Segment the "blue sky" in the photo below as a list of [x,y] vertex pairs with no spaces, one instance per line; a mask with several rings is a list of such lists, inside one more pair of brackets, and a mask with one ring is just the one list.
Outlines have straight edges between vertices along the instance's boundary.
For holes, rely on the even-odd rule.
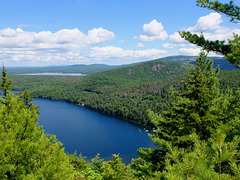
[[[4,63],[7,66],[40,66],[59,65],[82,64],[96,64],[101,63],[113,65],[124,64],[145,61],[168,56],[177,55],[198,55],[200,50],[196,47],[188,43],[179,37],[177,32],[181,30],[187,30],[196,33],[204,33],[207,38],[211,40],[220,39],[222,40],[231,38],[233,32],[240,34],[239,24],[229,23],[229,19],[222,15],[209,10],[197,7],[195,0],[187,0],[183,1],[175,0],[70,0],[43,0],[39,1],[25,0],[0,0],[0,5],[1,9],[0,14],[0,63]],[[227,2],[229,1],[223,0],[219,2]]]

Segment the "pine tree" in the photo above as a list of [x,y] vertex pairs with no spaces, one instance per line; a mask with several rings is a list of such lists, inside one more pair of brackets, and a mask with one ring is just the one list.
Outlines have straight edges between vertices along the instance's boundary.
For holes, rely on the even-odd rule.
[[33,99],[33,97],[32,99],[28,91],[26,90],[24,90],[20,95],[20,97],[24,102],[26,106],[26,107],[30,108],[34,106],[33,101],[32,103]]
[[1,88],[2,94],[5,98],[6,96],[9,92],[10,92],[11,88],[10,84],[11,86],[11,80],[7,77],[6,72],[5,66],[3,64],[2,73],[2,79]]
[[[171,95],[175,101],[168,107],[168,109],[161,114],[154,113],[149,110],[149,117],[156,127],[156,132],[150,135],[153,141],[159,148],[155,150],[142,148],[139,151],[140,158],[134,161],[133,166],[137,171],[137,175],[141,177],[165,177],[164,170],[166,170],[166,163],[167,155],[170,151],[169,144],[176,149],[184,149],[185,153],[190,153],[194,150],[195,142],[191,134],[197,134],[199,141],[203,141],[207,142],[208,140],[216,135],[219,130],[226,134],[226,142],[232,142],[235,136],[240,134],[240,108],[239,103],[240,91],[238,90],[234,96],[232,90],[228,90],[224,93],[219,90],[219,82],[217,76],[220,69],[213,69],[212,67],[213,61],[207,58],[206,54],[201,53],[199,58],[196,59],[197,67],[188,73],[186,81],[182,81],[183,85],[183,90],[178,92],[178,91],[171,90]],[[169,160],[173,163],[174,161]]]
[[153,141],[161,148],[165,146],[165,143],[169,141],[173,143],[173,145],[183,148],[191,148],[192,143],[188,136],[193,133],[195,133],[199,136],[201,140],[207,140],[216,129],[220,126],[222,122],[225,117],[224,113],[228,110],[223,103],[225,99],[223,95],[219,89],[219,82],[217,76],[220,69],[213,69],[212,67],[213,61],[208,59],[204,53],[201,53],[200,57],[196,59],[197,65],[196,69],[192,69],[187,76],[187,81],[183,82],[184,88],[183,92],[177,92],[172,90],[172,95],[175,101],[167,111],[163,112],[163,115],[159,115],[154,113],[150,111],[149,115],[152,122],[156,125],[157,129],[156,133],[152,137]]
[[0,97],[0,160],[0,179],[72,179],[72,175],[73,169],[69,161],[69,157],[65,153],[61,143],[53,136],[44,133],[43,128],[38,126],[38,108],[29,101],[28,103],[32,105],[30,109],[23,100],[18,96],[11,93],[10,82],[7,78],[5,68],[3,68],[3,81],[1,85],[5,97]]
[[167,161],[165,176],[168,179],[173,179],[171,180],[180,179],[194,179],[198,180],[213,179],[235,179],[233,180],[239,179],[240,175],[240,163],[239,158],[240,154],[239,149],[239,145],[240,141],[239,136],[235,136],[233,140],[229,143],[226,139],[226,134],[219,129],[216,134],[211,138],[207,141],[203,141],[195,134],[190,135],[190,137],[194,143],[193,151],[189,152],[182,148],[173,147],[171,143],[168,143],[168,153],[166,156],[166,163]]

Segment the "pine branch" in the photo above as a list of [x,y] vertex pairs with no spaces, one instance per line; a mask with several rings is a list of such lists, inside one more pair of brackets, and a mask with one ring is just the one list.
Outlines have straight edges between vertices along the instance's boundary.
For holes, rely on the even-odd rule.
[[223,4],[218,1],[212,1],[214,2],[207,0],[197,0],[197,6],[204,8],[210,9],[215,11],[226,15],[227,16],[231,17],[231,22],[236,22],[240,21],[240,9],[239,7],[234,5],[234,1],[232,0],[229,3]]
[[221,54],[225,56],[229,53],[231,52],[231,48],[229,44],[225,44],[225,41],[218,41],[220,40],[212,41],[206,40],[203,35],[198,36],[197,34],[192,34],[191,32],[187,32],[183,31],[178,33],[180,34],[180,36],[191,43],[196,45],[200,47],[202,47],[203,50],[209,51],[213,51]]

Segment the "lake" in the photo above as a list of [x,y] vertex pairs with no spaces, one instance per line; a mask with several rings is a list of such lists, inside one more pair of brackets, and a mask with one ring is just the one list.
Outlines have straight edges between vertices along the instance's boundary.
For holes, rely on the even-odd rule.
[[151,139],[149,138],[148,133],[145,128],[135,125],[123,120],[116,118],[104,115],[98,112],[79,106],[65,102],[34,98],[34,104],[40,106],[40,110],[39,125],[42,125],[46,133],[51,134],[55,134],[58,140],[62,142],[67,152],[72,153],[76,151],[86,157],[87,160],[94,158],[97,153],[100,153],[100,157],[106,160],[110,160],[112,158],[112,154],[116,154],[120,153],[120,157],[123,158],[123,162],[130,163],[132,158],[138,158],[137,150],[141,147],[155,147]]
[[43,73],[33,73],[19,74],[20,75],[40,75],[55,76],[84,76],[87,74],[77,73],[63,73],[59,72],[61,73],[55,72],[56,73],[52,72],[45,72]]

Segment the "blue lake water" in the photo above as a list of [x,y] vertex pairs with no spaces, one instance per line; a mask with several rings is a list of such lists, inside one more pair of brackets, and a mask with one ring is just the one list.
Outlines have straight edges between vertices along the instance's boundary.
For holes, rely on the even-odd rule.
[[137,126],[125,121],[98,113],[89,109],[65,102],[42,99],[35,98],[34,103],[40,107],[39,125],[42,125],[46,133],[51,134],[55,134],[58,140],[62,142],[65,150],[71,153],[76,151],[87,157],[88,160],[94,157],[98,153],[100,153],[100,158],[107,160],[111,159],[113,154],[117,154],[119,153],[124,162],[129,163],[132,158],[138,158],[137,150],[141,147],[154,147],[154,145],[148,134],[144,128]]

